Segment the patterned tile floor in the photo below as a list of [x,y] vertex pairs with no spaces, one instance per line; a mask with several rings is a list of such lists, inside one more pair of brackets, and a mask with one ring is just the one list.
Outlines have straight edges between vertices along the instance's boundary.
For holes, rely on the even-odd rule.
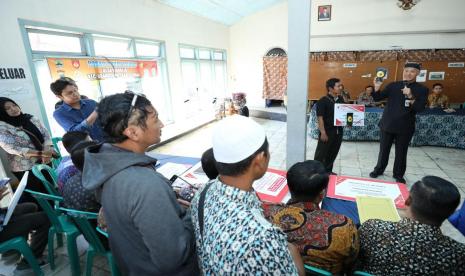
[[[409,151],[407,172],[405,177],[409,186],[425,175],[435,175],[450,180],[458,186],[462,196],[462,203],[465,197],[465,150],[435,147],[410,147]],[[379,143],[375,142],[343,142],[334,167],[335,172],[343,175],[368,177],[369,173],[376,163]],[[196,131],[155,149],[154,151],[159,153],[195,157],[200,157],[203,152],[211,146],[212,123]],[[282,122],[260,119],[254,119],[265,128],[270,145],[270,167],[285,170],[286,166],[286,123]],[[56,275],[61,276],[70,275],[69,264],[66,254],[66,250],[59,249],[58,268],[52,272],[49,268],[45,268],[46,275]],[[93,275],[110,275],[105,258],[97,258],[94,264]],[[465,237],[452,227],[448,222],[442,226],[443,233],[465,244]],[[15,265],[0,262],[0,275],[11,275]],[[316,140],[309,138],[307,142],[307,158],[312,160],[316,145]],[[393,153],[386,172],[382,179],[392,180]],[[84,270],[85,258],[81,257],[81,266]],[[82,248],[86,242],[80,242]]]

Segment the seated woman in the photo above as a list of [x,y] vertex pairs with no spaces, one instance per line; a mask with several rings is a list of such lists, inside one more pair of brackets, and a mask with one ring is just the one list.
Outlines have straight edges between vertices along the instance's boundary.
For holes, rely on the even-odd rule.
[[428,107],[431,108],[440,108],[445,109],[449,108],[449,102],[448,98],[445,94],[441,93],[443,92],[443,85],[439,83],[435,83],[433,86],[432,92],[428,97]]
[[[3,226],[3,216],[0,216],[0,244],[13,238],[21,236],[28,240],[29,235],[31,235],[30,244],[31,250],[37,259],[39,265],[44,265],[47,263],[43,258],[43,253],[48,241],[48,232],[50,227],[50,223],[47,216],[44,212],[39,212],[36,204],[28,202],[30,203],[21,203],[17,205],[10,220],[6,226]],[[16,270],[14,274],[21,272],[20,274],[33,271],[26,260],[22,258],[16,266]],[[0,190],[0,201],[6,194],[7,188],[3,186]],[[0,209],[0,214],[6,213],[6,209]]]
[[299,250],[304,263],[338,274],[350,271],[359,251],[359,240],[356,227],[352,220],[344,216],[320,209],[319,205],[324,197],[329,178],[322,163],[318,161],[310,160],[294,164],[287,173],[288,186],[292,197],[287,206],[264,204],[265,217],[284,231],[288,236],[288,241],[294,244]]
[[[52,157],[58,156],[53,149],[52,141],[48,132],[41,122],[36,118],[29,114],[22,113],[21,109],[13,100],[4,97],[0,97],[0,147],[6,151],[8,160],[12,173],[20,180],[26,171],[30,171],[35,164],[42,163],[46,164],[50,163]],[[38,178],[37,179],[31,171],[28,178],[27,188],[39,192],[47,193],[46,189]],[[21,198],[21,202],[36,202],[29,193],[24,193]]]

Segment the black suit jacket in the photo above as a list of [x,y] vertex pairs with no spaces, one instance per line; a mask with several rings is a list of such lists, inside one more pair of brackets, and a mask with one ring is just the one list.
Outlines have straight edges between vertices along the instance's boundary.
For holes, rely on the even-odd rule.
[[388,84],[384,90],[372,93],[372,95],[375,101],[379,101],[387,98],[387,104],[384,109],[383,115],[379,124],[381,130],[392,133],[404,134],[413,133],[415,130],[415,114],[424,110],[427,102],[428,88],[416,82],[408,84],[407,87],[411,89],[415,102],[408,107],[405,106],[405,100],[406,98],[403,94],[402,90],[406,84],[402,81],[396,81]]

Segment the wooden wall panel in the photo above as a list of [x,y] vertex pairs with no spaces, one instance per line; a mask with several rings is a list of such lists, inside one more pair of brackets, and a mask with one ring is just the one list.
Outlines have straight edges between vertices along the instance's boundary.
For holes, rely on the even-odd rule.
[[[382,62],[376,61],[360,61],[356,62],[342,61],[323,61],[315,62],[311,61],[310,64],[309,92],[307,97],[311,100],[315,100],[327,94],[325,84],[327,79],[334,77],[341,79],[346,91],[350,93],[352,99],[357,98],[367,85],[372,85],[376,72],[376,68],[383,67],[388,69],[388,77],[384,82],[390,82],[395,80],[396,75],[397,61],[386,61]],[[356,68],[345,68],[343,64],[352,63],[358,64]]]
[[[429,88],[430,92],[432,89],[432,85],[436,83],[441,83],[444,87],[443,93],[447,95],[451,103],[465,103],[465,68],[449,68],[448,65],[449,62],[445,61],[427,61],[422,63],[422,69],[427,69],[427,80],[422,84]],[[429,72],[445,72],[445,76],[444,80],[429,80]],[[402,72],[400,69],[398,72],[397,79],[402,80]],[[399,64],[403,65],[406,61],[399,61]]]

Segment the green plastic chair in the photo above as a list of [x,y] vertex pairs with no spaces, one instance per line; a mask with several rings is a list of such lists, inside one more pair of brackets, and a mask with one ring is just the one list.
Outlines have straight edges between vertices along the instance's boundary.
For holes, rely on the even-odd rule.
[[[42,182],[47,191],[50,195],[61,196],[58,192],[57,177],[55,170],[49,166],[44,164],[36,164],[38,165],[34,165],[32,169],[32,173]],[[43,171],[46,171],[49,175],[53,181],[53,183],[50,182],[44,175]]]
[[332,275],[332,273],[327,271],[323,269],[318,268],[307,264],[304,264],[304,267],[307,275],[319,275],[328,276]]
[[354,271],[353,275],[366,276],[372,276],[374,275],[366,272],[360,271]]
[[62,159],[62,156],[59,145],[58,144],[61,140],[62,142],[62,137],[53,137],[52,140],[53,145],[54,149],[58,154],[59,155],[57,158],[53,158],[52,161],[52,167],[56,169],[60,163]]
[[92,274],[93,260],[96,255],[102,255],[107,258],[110,269],[113,276],[117,276],[121,274],[120,273],[117,267],[112,254],[110,250],[106,250],[98,236],[98,234],[94,227],[90,224],[89,220],[96,220],[98,216],[98,213],[94,213],[81,211],[70,209],[62,208],[58,208],[63,211],[74,220],[75,223],[79,228],[88,242],[89,246],[86,257],[86,276],[90,276]]
[[6,241],[2,243],[0,243],[0,253],[6,252],[12,250],[16,250],[20,252],[24,257],[34,272],[35,275],[38,275],[43,276],[44,274],[42,270],[38,264],[36,259],[26,241],[23,237],[17,237]]
[[25,191],[29,193],[34,197],[45,212],[52,225],[50,228],[48,235],[48,259],[51,269],[55,270],[54,253],[54,236],[58,234],[62,234],[66,235],[68,256],[71,264],[72,275],[80,276],[80,264],[76,241],[76,239],[81,233],[72,221],[66,215],[61,213],[53,208],[49,201],[62,202],[63,198],[58,196],[45,194],[26,189]]
[[108,238],[108,233],[101,228],[97,226],[96,229],[98,233],[99,231],[99,233],[107,238]]

